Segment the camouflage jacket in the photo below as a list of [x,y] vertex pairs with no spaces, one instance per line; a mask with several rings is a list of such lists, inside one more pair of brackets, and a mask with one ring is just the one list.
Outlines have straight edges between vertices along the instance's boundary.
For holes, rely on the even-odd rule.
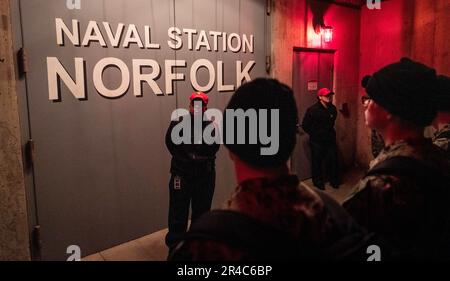
[[[283,231],[302,242],[329,249],[328,253],[335,258],[339,256],[341,249],[337,248],[331,249],[330,245],[347,233],[358,233],[363,231],[337,202],[323,194],[320,195],[308,187],[301,185],[296,175],[287,175],[276,179],[261,178],[248,180],[237,186],[232,196],[225,205],[224,209],[236,211],[246,215],[262,223]],[[205,260],[210,261],[219,260],[250,261],[259,259],[251,251],[238,247],[230,241],[220,241],[209,239],[185,240],[177,248],[171,260]],[[322,198],[327,198],[325,202]]]
[[447,124],[440,130],[436,132],[434,137],[433,139],[433,143],[439,147],[450,153],[450,124]]
[[385,145],[384,142],[383,138],[376,130],[372,130],[371,133],[371,144],[372,154],[375,159],[383,149]]
[[[343,206],[357,221],[369,231],[377,233],[386,239],[395,250],[394,257],[402,258],[426,258],[421,250],[428,243],[431,249],[431,240],[437,241],[443,234],[443,223],[448,215],[448,202],[450,198],[446,198],[449,193],[443,188],[439,189],[435,186],[420,186],[415,175],[411,173],[407,176],[380,174],[366,176],[360,180],[351,194],[344,202]],[[448,161],[441,150],[433,145],[429,139],[417,142],[400,141],[386,147],[370,164],[370,168],[392,157],[399,156],[411,157],[420,161],[435,171],[439,171],[448,178],[450,171],[450,167]],[[447,185],[450,190],[450,183],[444,181],[443,185]]]

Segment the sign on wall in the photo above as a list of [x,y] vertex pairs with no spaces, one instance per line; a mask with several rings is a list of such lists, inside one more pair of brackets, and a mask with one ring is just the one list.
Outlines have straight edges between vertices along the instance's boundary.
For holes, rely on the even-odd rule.
[[[167,227],[169,167],[170,155],[165,146],[164,140],[172,112],[178,108],[187,108],[189,95],[194,91],[208,92],[210,108],[223,109],[236,88],[246,81],[266,75],[265,62],[267,38],[265,1],[257,0],[56,0],[37,1],[19,0],[20,8],[23,44],[27,51],[29,63],[25,86],[27,100],[24,104],[24,112],[29,115],[29,137],[34,140],[36,154],[32,179],[35,197],[36,215],[41,231],[43,259],[68,259],[68,246],[76,245],[82,257]],[[225,151],[221,148],[216,161],[216,183],[214,206],[222,205],[234,187],[233,169]]]
[[[145,82],[150,86],[153,93],[157,95],[170,95],[174,94],[173,82],[179,80],[184,80],[186,74],[194,91],[208,92],[212,90],[219,92],[233,91],[244,81],[251,81],[250,72],[255,64],[254,60],[244,62],[238,58],[234,63],[235,71],[231,73],[224,73],[224,60],[211,61],[205,58],[199,58],[190,65],[183,59],[165,60],[161,66],[155,59],[131,59],[131,70],[124,61],[116,57],[105,57],[96,62],[92,73],[85,73],[84,65],[86,60],[82,57],[74,57],[75,73],[75,80],[71,77],[57,57],[48,56],[47,61],[49,100],[61,100],[58,88],[58,78],[66,85],[74,97],[80,100],[86,99],[85,79],[92,79],[95,88],[100,95],[109,98],[117,98],[126,94],[131,84],[133,85],[133,95],[142,96],[141,82]],[[113,27],[109,22],[100,22],[92,21],[82,24],[76,19],[71,20],[70,25],[60,18],[55,18],[55,32],[56,44],[63,49],[67,43],[73,46],[92,49],[99,48],[122,48],[127,49],[134,45],[141,49],[148,49],[161,50],[161,43],[152,42],[151,27],[147,25],[140,27],[133,24],[120,23]],[[173,50],[180,50],[184,48],[190,52],[197,52],[203,49],[210,52],[254,53],[254,35],[222,32],[216,31],[201,30],[171,26],[167,31],[167,47]],[[110,67],[116,67],[120,72],[120,83],[116,88],[105,85],[102,74]],[[198,83],[197,73],[202,68],[207,70],[207,84]],[[162,74],[165,78],[165,84],[162,89],[156,82]],[[224,74],[235,83],[229,84],[224,84]],[[184,68],[188,74],[176,73],[175,68]],[[141,72],[143,68],[151,68],[150,72],[145,74]],[[187,39],[187,44],[183,45],[183,37]],[[80,30],[80,26],[86,26],[85,30]],[[90,45],[97,42],[97,46]]]

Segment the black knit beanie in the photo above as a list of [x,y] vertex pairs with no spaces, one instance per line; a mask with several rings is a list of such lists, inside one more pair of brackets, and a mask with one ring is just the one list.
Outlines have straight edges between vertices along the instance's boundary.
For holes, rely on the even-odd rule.
[[[290,156],[296,143],[296,136],[298,120],[296,103],[291,89],[286,85],[274,79],[259,78],[244,84],[238,88],[230,100],[225,110],[223,120],[223,138],[225,146],[242,160],[252,166],[265,168],[278,167],[286,163]],[[262,143],[259,137],[256,144],[249,144],[249,123],[245,121],[245,144],[237,144],[236,138],[237,128],[236,120],[234,120],[234,143],[227,143],[227,121],[228,109],[232,110],[241,109],[246,112],[249,109],[256,109],[259,122],[261,116],[259,112],[260,109],[267,109],[268,114],[267,131],[269,136],[273,134],[270,131],[272,117],[270,113],[270,109],[278,109],[279,115],[279,124],[277,124],[279,131],[279,144],[278,151],[272,155],[262,155],[261,148],[271,146]],[[260,124],[258,124],[257,132],[259,136]]]
[[411,60],[407,58],[402,58],[399,62],[388,65],[373,74],[368,83],[366,89],[367,93],[375,102],[383,107],[389,112],[403,120],[420,127],[426,127],[431,123],[436,114],[436,106],[435,98],[437,94],[438,82],[435,70],[430,68],[423,64]]
[[364,88],[366,88],[371,77],[370,75],[366,75],[362,78],[361,82],[361,86]]

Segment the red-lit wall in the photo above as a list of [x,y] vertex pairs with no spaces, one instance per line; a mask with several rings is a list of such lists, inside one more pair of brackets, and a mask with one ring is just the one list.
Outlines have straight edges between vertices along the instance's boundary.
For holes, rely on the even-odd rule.
[[[292,86],[292,65],[293,47],[319,47],[336,49],[335,62],[335,78],[336,104],[340,109],[346,102],[351,116],[347,118],[341,115],[337,121],[338,143],[346,167],[354,163],[367,167],[372,157],[370,147],[370,131],[366,128],[360,96],[363,92],[359,82],[364,75],[372,73],[384,65],[398,60],[403,56],[407,56],[436,68],[439,73],[450,75],[450,0],[390,0],[381,2],[381,10],[370,10],[364,5],[360,10],[311,0],[273,0],[272,15],[272,76],[287,84]],[[324,23],[333,27],[333,41],[329,44],[320,45],[320,38],[313,32],[311,5],[322,5],[324,10]]]
[[[355,152],[357,109],[356,103],[358,92],[359,78],[360,10],[313,1],[301,0],[294,1],[288,0],[276,0],[273,8],[272,29],[272,76],[289,85],[292,85],[292,69],[293,47],[304,47],[333,49],[337,50],[335,54],[335,66],[334,89],[336,93],[335,102],[338,109],[347,104],[350,115],[346,118],[341,114],[338,118],[336,125],[339,146],[344,166],[348,167],[354,163]],[[324,12],[324,23],[333,27],[333,42],[321,44],[320,36],[314,33],[312,22],[312,5],[316,5],[313,10],[322,9]]]
[[[364,75],[373,73],[380,68],[385,65],[400,59],[404,53],[408,53],[410,44],[405,42],[402,35],[411,24],[404,24],[404,5],[403,1],[397,1],[382,2],[382,10],[370,10],[366,8],[362,8],[361,15],[361,37],[360,47],[361,51],[360,64],[360,72],[359,76],[360,81]],[[367,167],[369,162],[373,158],[370,147],[370,130],[366,127],[363,112],[362,104],[358,103],[357,134],[356,140],[357,144],[356,149],[356,161],[361,165]],[[360,97],[365,91],[359,86]]]
[[[397,61],[404,56],[412,58],[435,68],[438,73],[450,75],[450,61],[449,57],[450,45],[450,0],[391,0],[381,3],[381,10],[370,10],[363,6],[361,12],[361,39],[360,48],[361,52],[360,63],[360,80],[365,74],[370,74],[387,64]],[[367,166],[372,157],[370,150],[370,132],[365,125],[362,106],[358,103],[359,110],[356,142],[357,142],[356,160],[360,165]],[[360,94],[364,91],[359,88]]]

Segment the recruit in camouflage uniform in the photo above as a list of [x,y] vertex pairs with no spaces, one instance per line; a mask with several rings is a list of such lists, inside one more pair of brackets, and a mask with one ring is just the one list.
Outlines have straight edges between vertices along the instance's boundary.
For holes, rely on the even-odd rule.
[[383,149],[385,145],[382,136],[375,130],[371,130],[371,148],[373,157],[376,158],[380,153]]
[[430,124],[436,114],[432,99],[433,89],[437,83],[435,71],[422,64],[403,58],[399,63],[389,65],[376,72],[370,79],[366,89],[367,94],[365,106],[366,123],[372,129],[376,129],[384,138],[386,146],[376,158],[371,162],[369,171],[356,186],[353,192],[343,205],[356,220],[369,231],[374,232],[383,237],[390,247],[380,249],[391,259],[450,259],[449,238],[450,214],[448,205],[450,186],[450,167],[444,152],[423,136],[424,128]]
[[[423,226],[422,221],[431,219],[424,213],[424,195],[420,185],[414,176],[379,174],[364,177],[357,185],[354,191],[344,203],[344,207],[357,221],[369,231],[378,233],[385,238],[397,248],[393,258],[398,259],[410,258],[415,255],[413,245],[422,238],[417,230]],[[421,142],[414,142],[400,141],[386,147],[370,164],[370,169],[386,160],[397,156],[412,157],[438,171],[445,171],[450,172],[450,167],[444,158],[443,153],[428,140]],[[436,231],[428,233],[425,237],[435,237],[435,242],[442,233]],[[442,199],[441,204],[449,203]],[[438,200],[434,204],[440,204]]]

